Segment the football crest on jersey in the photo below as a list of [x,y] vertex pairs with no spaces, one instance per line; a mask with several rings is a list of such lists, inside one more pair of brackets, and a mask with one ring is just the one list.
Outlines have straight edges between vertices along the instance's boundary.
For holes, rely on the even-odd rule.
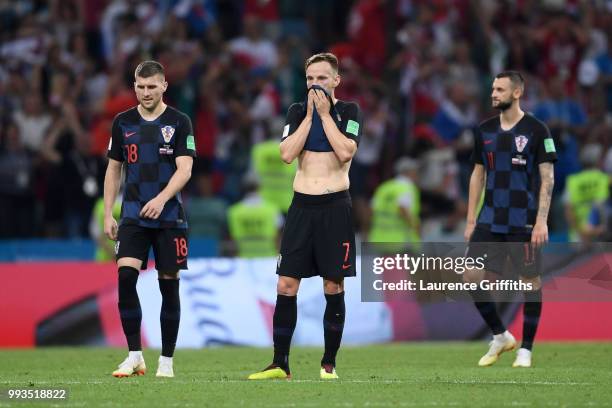
[[172,138],[175,131],[175,128],[171,126],[165,126],[161,128],[161,132],[164,140],[166,143],[169,143]]
[[523,135],[519,135],[515,137],[515,142],[518,152],[523,152],[524,149],[528,141],[527,137]]

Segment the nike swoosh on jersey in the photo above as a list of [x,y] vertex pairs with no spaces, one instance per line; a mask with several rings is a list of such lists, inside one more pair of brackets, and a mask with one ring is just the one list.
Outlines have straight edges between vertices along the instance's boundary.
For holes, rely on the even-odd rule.
[[186,260],[186,258],[179,258],[181,259],[177,259],[176,263],[179,264],[184,263]]
[[125,134],[125,138],[128,138],[137,133],[138,132],[133,131],[135,132],[126,132]]
[[345,265],[343,263],[342,268],[344,270],[345,270],[351,267],[352,265],[353,264]]

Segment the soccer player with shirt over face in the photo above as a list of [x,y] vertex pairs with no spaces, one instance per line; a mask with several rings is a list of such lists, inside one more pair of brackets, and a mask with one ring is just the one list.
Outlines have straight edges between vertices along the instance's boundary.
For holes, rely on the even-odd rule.
[[[129,355],[112,374],[117,377],[145,374],[146,368],[142,353],[140,331],[142,313],[136,287],[140,269],[146,269],[149,249],[153,248],[158,274],[160,291],[163,299],[160,316],[162,340],[162,349],[156,376],[161,377],[173,377],[173,355],[176,343],[180,318],[179,269],[187,269],[187,223],[180,192],[190,178],[195,150],[195,143],[190,119],[184,114],[164,103],[162,97],[167,88],[162,65],[154,61],[144,61],[136,67],[134,86],[139,105],[115,116],[107,155],[109,159],[104,186],[104,232],[111,239],[116,240],[115,248],[118,270],[119,313],[129,349]],[[112,209],[121,181],[122,166],[126,172],[120,224],[113,218]]]
[[[547,221],[554,184],[553,164],[557,158],[554,143],[547,126],[520,108],[520,98],[524,91],[524,80],[520,73],[515,71],[507,71],[496,75],[492,87],[492,105],[500,114],[482,122],[477,129],[472,157],[474,168],[470,181],[467,224],[464,236],[469,243],[467,256],[476,257],[487,255],[485,265],[488,270],[501,273],[506,259],[510,258],[513,269],[524,283],[531,284],[533,290],[524,292],[524,318],[522,343],[512,367],[531,367],[531,351],[541,314],[542,298],[539,264],[539,248],[548,241]],[[479,288],[472,293],[476,307],[493,334],[489,351],[479,360],[479,366],[488,366],[495,363],[501,353],[515,349],[517,343],[500,319],[490,293]],[[480,282],[484,277],[484,270],[471,270],[465,272],[464,279],[469,282]],[[484,188],[483,207],[476,218],[476,212]],[[490,243],[515,243],[498,245]]]
[[289,359],[290,344],[297,320],[297,294],[301,279],[316,276],[322,276],[325,297],[327,302],[323,320],[325,349],[321,362],[320,379],[336,379],[336,355],[340,345],[345,320],[344,277],[355,276],[355,237],[352,220],[348,173],[351,161],[357,149],[362,126],[361,113],[357,103],[336,100],[334,90],[340,83],[337,58],[328,52],[311,56],[305,63],[307,94],[306,102],[291,105],[287,114],[287,120],[280,146],[281,158],[288,164],[298,157],[298,167],[293,184],[294,194],[285,224],[277,266],[278,281],[276,305],[273,318],[274,355],[272,364],[260,372],[250,375],[248,379],[290,378]]

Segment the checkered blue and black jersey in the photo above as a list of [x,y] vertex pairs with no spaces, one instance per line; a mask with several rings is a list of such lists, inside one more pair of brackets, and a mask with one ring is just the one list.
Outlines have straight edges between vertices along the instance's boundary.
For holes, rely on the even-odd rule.
[[112,134],[107,153],[107,157],[118,161],[125,162],[126,172],[120,223],[124,225],[137,225],[153,228],[188,228],[180,192],[166,203],[162,212],[158,219],[141,218],[139,214],[144,205],[159,194],[166,186],[177,168],[175,161],[176,157],[183,156],[195,157],[195,144],[191,122],[188,116],[167,105],[165,110],[157,119],[150,121],[144,120],[135,107],[117,115],[113,121]]
[[486,181],[484,201],[478,218],[477,227],[494,233],[511,234],[531,233],[537,215],[540,183],[539,164],[545,162],[555,162],[557,158],[554,142],[546,125],[526,112],[522,119],[511,129],[506,131],[501,128],[499,115],[480,123],[475,133],[474,148],[471,158],[472,163],[484,165],[486,173]]

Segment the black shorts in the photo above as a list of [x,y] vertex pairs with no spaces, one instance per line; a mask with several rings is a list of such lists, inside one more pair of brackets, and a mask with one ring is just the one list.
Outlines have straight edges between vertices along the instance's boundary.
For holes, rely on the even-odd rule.
[[130,224],[119,226],[118,235],[118,239],[115,246],[116,259],[127,257],[137,258],[143,261],[141,268],[146,270],[148,259],[149,250],[152,246],[156,264],[157,271],[176,271],[180,269],[187,269],[188,244],[187,237],[187,230],[178,228],[149,228]]
[[287,217],[283,233],[279,258],[277,264],[277,274],[300,279],[318,275],[329,280],[340,281],[345,277],[356,276],[356,262],[355,235],[353,226],[351,198],[347,190],[339,192],[321,195],[309,195],[295,192]]
[[484,263],[486,270],[500,274],[504,274],[504,268],[508,257],[511,263],[511,270],[513,275],[530,278],[540,276],[541,253],[540,249],[533,249],[531,245],[531,234],[507,234],[493,233],[487,230],[479,228],[475,228],[470,240],[466,256],[475,258],[478,257],[485,257]]

